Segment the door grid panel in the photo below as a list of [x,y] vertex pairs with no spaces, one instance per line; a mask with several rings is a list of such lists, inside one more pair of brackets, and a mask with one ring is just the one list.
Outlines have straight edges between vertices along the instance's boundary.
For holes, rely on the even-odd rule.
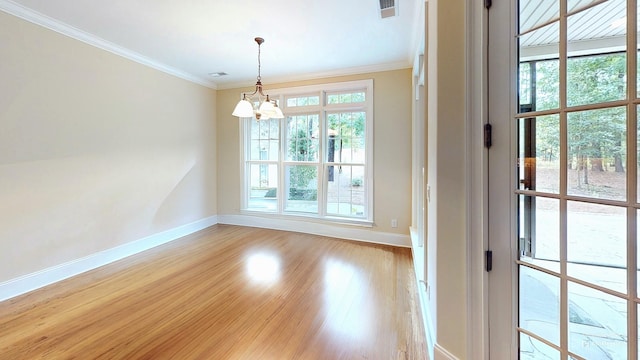
[[512,244],[518,249],[514,268],[517,287],[514,306],[518,308],[515,328],[519,359],[638,359],[638,265],[637,226],[640,206],[638,202],[638,81],[637,0],[521,0],[515,2],[518,15],[517,26],[517,99],[511,126],[516,143],[512,156],[517,180],[513,187],[517,205],[513,215],[517,230]]

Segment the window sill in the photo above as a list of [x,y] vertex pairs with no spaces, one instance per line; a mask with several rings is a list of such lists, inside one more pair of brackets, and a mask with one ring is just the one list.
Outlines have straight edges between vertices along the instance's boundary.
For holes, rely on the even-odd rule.
[[324,217],[316,216],[312,214],[294,213],[273,213],[246,209],[239,212],[243,215],[247,215],[281,220],[304,221],[322,224],[341,225],[372,228],[374,224],[372,220],[353,218],[345,218],[328,216]]

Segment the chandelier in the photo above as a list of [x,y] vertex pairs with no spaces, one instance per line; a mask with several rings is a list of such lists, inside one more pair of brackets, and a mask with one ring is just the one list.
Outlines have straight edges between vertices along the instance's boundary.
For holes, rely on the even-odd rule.
[[260,46],[265,40],[259,36],[254,39],[258,46],[258,74],[254,92],[250,94],[243,93],[242,101],[240,100],[233,111],[232,115],[242,118],[249,117],[254,117],[258,120],[263,119],[263,120],[271,118],[285,118],[277,103],[275,100],[270,100],[269,95],[264,95],[261,80]]

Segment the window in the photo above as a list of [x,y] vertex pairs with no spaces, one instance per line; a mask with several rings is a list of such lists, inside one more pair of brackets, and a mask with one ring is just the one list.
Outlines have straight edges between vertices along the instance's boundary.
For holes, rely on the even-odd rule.
[[518,356],[522,359],[638,359],[638,349],[638,236],[638,106],[640,102],[636,89],[637,47],[627,40],[627,35],[636,34],[637,3],[624,1],[568,0],[542,2],[535,0],[520,0],[519,5],[520,33],[518,37],[518,105],[512,129],[517,145],[515,149],[517,180],[513,185],[518,206],[513,210],[518,228],[511,240],[518,250],[514,268],[518,285],[515,303],[519,312],[513,328],[519,339]]
[[277,90],[279,94],[270,94],[271,99],[277,99],[285,115],[284,119],[257,120],[253,118],[242,119],[243,159],[243,176],[245,185],[242,197],[243,210],[277,214],[312,216],[318,218],[370,224],[373,218],[372,204],[373,94],[373,80],[365,80]]

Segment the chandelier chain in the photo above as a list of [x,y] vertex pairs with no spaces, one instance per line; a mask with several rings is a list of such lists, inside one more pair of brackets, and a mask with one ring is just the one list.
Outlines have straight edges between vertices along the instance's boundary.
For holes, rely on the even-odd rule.
[[261,80],[261,45],[259,42],[258,47],[258,72],[257,81],[260,82]]

